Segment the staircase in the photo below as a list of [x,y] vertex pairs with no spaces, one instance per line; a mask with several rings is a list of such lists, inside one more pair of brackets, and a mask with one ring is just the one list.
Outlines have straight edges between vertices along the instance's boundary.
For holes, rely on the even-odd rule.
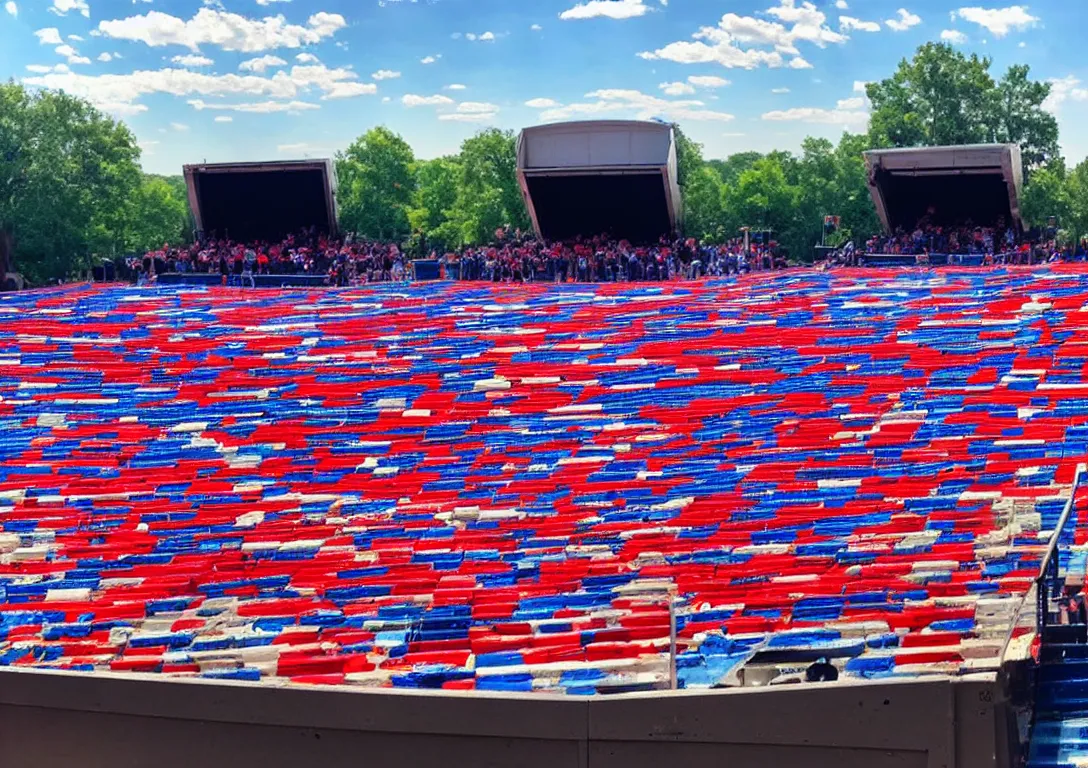
[[1036,700],[1035,721],[1031,739],[1028,768],[1070,768],[1088,765],[1088,645],[1083,642],[1083,628],[1066,625],[1053,625],[1045,628],[1041,653]]

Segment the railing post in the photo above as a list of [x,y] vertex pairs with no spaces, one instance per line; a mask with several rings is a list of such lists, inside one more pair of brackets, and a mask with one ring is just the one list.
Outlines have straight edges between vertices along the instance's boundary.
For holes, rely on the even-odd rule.
[[676,691],[678,687],[677,664],[677,628],[676,605],[675,595],[670,595],[669,602],[670,647],[669,658],[669,662],[670,690]]

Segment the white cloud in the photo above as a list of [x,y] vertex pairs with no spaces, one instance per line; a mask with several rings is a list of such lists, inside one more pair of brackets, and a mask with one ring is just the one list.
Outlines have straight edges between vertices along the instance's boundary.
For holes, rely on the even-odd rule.
[[953,13],[953,20],[957,15],[966,21],[979,25],[986,29],[996,37],[1000,38],[1015,30],[1020,31],[1032,26],[1038,22],[1039,18],[1028,13],[1027,6],[1015,5],[1003,8],[964,7]]
[[433,56],[428,56],[420,60],[420,63],[424,65],[429,65],[434,63],[437,61],[437,57]]
[[67,36],[69,41],[78,42],[83,42],[84,38],[76,34],[71,34]]
[[330,83],[321,99],[325,100],[330,100],[348,98],[364,95],[373,95],[377,93],[377,87],[374,83],[341,82]]
[[658,87],[670,96],[690,95],[695,93],[695,87],[687,83],[679,82],[672,82],[670,83],[661,83]]
[[940,36],[940,40],[954,44],[963,44],[967,42],[967,36],[963,33],[957,30],[946,29],[941,31]]
[[[377,93],[377,86],[373,83],[360,83],[356,73],[346,68],[331,69],[322,64],[308,66],[298,65],[269,77],[247,74],[208,74],[187,69],[173,68],[158,70],[141,70],[126,74],[78,75],[74,73],[51,73],[23,80],[26,84],[62,90],[87,99],[103,110],[123,115],[146,111],[146,107],[138,103],[144,96],[159,93],[182,97],[219,97],[240,96],[263,97],[282,103],[298,102],[301,94],[319,92],[323,100],[345,98]],[[291,111],[286,108],[277,108],[268,111]]]
[[371,74],[372,79],[378,81],[389,79],[395,79],[401,77],[401,73],[397,71],[382,69]]
[[559,14],[559,18],[563,20],[578,20],[602,17],[612,19],[628,19],[642,16],[651,11],[651,8],[645,5],[642,0],[588,0]]
[[783,94],[790,93],[790,89],[786,87],[779,88],[775,88],[771,90],[771,94]]
[[840,29],[846,31],[850,31],[854,30],[873,33],[879,32],[881,28],[878,22],[865,21],[849,16],[840,16],[839,21]]
[[559,107],[561,103],[549,98],[535,98],[525,102],[525,106],[536,109],[546,109]]
[[27,71],[37,74],[57,73],[60,74],[71,72],[67,64],[59,63],[52,66],[31,64],[26,66]]
[[433,106],[454,104],[454,100],[446,96],[438,94],[430,96],[422,96],[414,94],[407,94],[402,97],[401,101],[406,107]]
[[281,153],[296,154],[304,154],[327,153],[331,151],[326,148],[315,146],[305,142],[277,145],[277,151]]
[[849,98],[839,100],[836,105],[836,109],[843,110],[859,110],[865,108],[867,101],[865,97],[851,97]]
[[62,45],[63,41],[57,28],[42,28],[33,33],[39,39],[39,44],[48,45]]
[[841,10],[848,10],[849,6],[846,0],[836,0],[835,5],[836,9]]
[[446,113],[438,115],[438,120],[443,121],[481,123],[490,121],[496,117],[497,113],[492,112],[490,113]]
[[219,123],[229,123],[233,122],[233,117],[226,115],[219,115],[214,118],[214,122]]
[[731,81],[717,76],[709,75],[694,75],[687,78],[688,83],[697,87],[704,88],[715,88],[724,87],[730,85]]
[[896,10],[897,18],[885,20],[885,24],[891,29],[898,32],[905,31],[921,23],[922,18],[903,8]]
[[540,25],[535,23],[530,27],[531,31],[542,31],[543,27]]
[[473,114],[496,113],[499,111],[499,107],[494,104],[482,102],[463,102],[457,105],[456,112],[464,114]]
[[[291,2],[291,0],[256,0],[256,3],[261,6],[267,6],[273,3],[284,2]],[[142,0],[146,2],[150,2],[152,0]]]
[[4,5],[4,8],[7,13],[14,17],[18,17],[18,8],[16,3],[12,0],[7,0]]
[[855,110],[827,109],[808,107],[786,109],[767,112],[761,116],[763,120],[783,122],[790,121],[809,123],[838,125],[859,128],[867,124],[869,117],[867,112]]
[[58,15],[64,16],[70,11],[77,11],[84,17],[89,18],[90,14],[89,6],[85,0],[53,0],[52,5],[49,9],[49,11]]
[[474,33],[467,33],[463,36],[470,41],[492,42],[496,40],[496,36],[492,31],[487,31],[478,35]]
[[315,110],[321,108],[316,104],[296,101],[284,102],[269,101],[253,103],[217,104],[209,104],[201,100],[190,100],[188,104],[198,111],[209,110],[220,110],[262,114],[286,112],[291,113],[298,113],[309,110]]
[[71,65],[80,64],[90,64],[91,60],[87,57],[80,55],[77,50],[67,44],[56,46],[55,51],[58,55],[66,57],[67,63]]
[[283,59],[273,55],[263,55],[263,56],[252,58],[244,61],[239,64],[239,69],[243,71],[248,71],[262,73],[266,71],[269,67],[278,66],[284,66],[288,63]]
[[568,120],[576,116],[611,114],[632,115],[638,119],[666,118],[675,120],[727,122],[735,118],[730,114],[706,109],[704,102],[697,100],[669,100],[627,89],[605,89],[588,93],[585,98],[593,101],[565,105],[549,109],[541,113],[541,119],[548,121]]
[[856,93],[867,94],[867,85],[870,84],[866,81],[853,81],[852,91]]
[[458,83],[455,83],[444,86],[444,90],[457,91],[461,91],[466,90],[467,86],[463,84]]
[[319,63],[319,60],[317,56],[311,53],[304,52],[296,55],[295,58],[298,63],[314,64]]
[[1088,89],[1082,87],[1081,81],[1071,74],[1063,78],[1052,78],[1047,81],[1051,87],[1050,93],[1041,106],[1055,115],[1065,101],[1083,101],[1088,100]]
[[715,63],[727,68],[753,69],[762,66],[775,68],[787,65],[784,54],[796,57],[788,63],[792,68],[806,68],[810,66],[799,54],[797,43],[803,41],[822,48],[829,44],[841,44],[847,41],[847,36],[832,30],[826,24],[827,16],[806,0],[799,5],[795,0],[780,0],[780,5],[767,9],[767,13],[779,20],[774,21],[729,13],[724,14],[716,26],[699,28],[692,36],[694,41],[676,41],[656,50],[639,53],[639,57],[650,60],[666,60],[684,64]]
[[179,132],[186,132],[190,130],[190,126],[182,123],[175,122],[171,122],[170,126],[174,131]]
[[210,66],[214,64],[213,60],[204,56],[196,54],[189,54],[172,57],[171,61],[176,64],[186,67],[201,67]]
[[158,11],[123,19],[99,22],[98,30],[108,37],[142,42],[151,47],[174,45],[184,46],[196,51],[200,45],[213,45],[229,51],[258,52],[276,48],[297,48],[322,41],[347,25],[342,15],[322,12],[311,15],[305,25],[288,24],[282,15],[257,20],[221,10],[206,7],[200,9],[193,18],[187,21]]

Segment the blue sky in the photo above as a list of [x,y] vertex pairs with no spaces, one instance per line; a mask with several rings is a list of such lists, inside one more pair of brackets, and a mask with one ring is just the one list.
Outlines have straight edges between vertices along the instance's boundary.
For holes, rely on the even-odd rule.
[[1029,63],[1035,76],[1056,82],[1050,106],[1059,117],[1066,157],[1076,163],[1088,154],[1088,132],[1076,128],[1088,119],[1088,66],[1072,31],[1088,29],[1088,4],[1081,0],[1047,0],[1029,5],[963,5],[967,0],[413,0],[0,0],[0,76],[80,93],[129,123],[144,148],[143,166],[151,172],[178,173],[185,162],[327,157],[373,125],[384,124],[403,135],[423,158],[455,151],[462,140],[485,125],[512,129],[553,120],[634,117],[675,119],[715,157],[745,150],[797,149],[804,135],[838,136],[844,128],[863,130],[868,113],[859,84],[888,75],[899,60],[927,40],[942,39],[992,57],[996,76],[1012,63]]

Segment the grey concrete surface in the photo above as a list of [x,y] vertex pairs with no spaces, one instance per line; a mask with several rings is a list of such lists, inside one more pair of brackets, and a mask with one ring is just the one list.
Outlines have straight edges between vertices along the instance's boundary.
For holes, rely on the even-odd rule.
[[218,766],[237,768],[328,768],[389,763],[410,768],[486,768],[508,766],[539,768],[629,768],[799,766],[816,768],[1009,768],[1007,710],[995,675],[964,679],[945,678],[861,684],[844,683],[737,690],[664,692],[611,698],[281,687],[130,676],[5,670],[0,671],[0,765],[4,768],[120,768]]

